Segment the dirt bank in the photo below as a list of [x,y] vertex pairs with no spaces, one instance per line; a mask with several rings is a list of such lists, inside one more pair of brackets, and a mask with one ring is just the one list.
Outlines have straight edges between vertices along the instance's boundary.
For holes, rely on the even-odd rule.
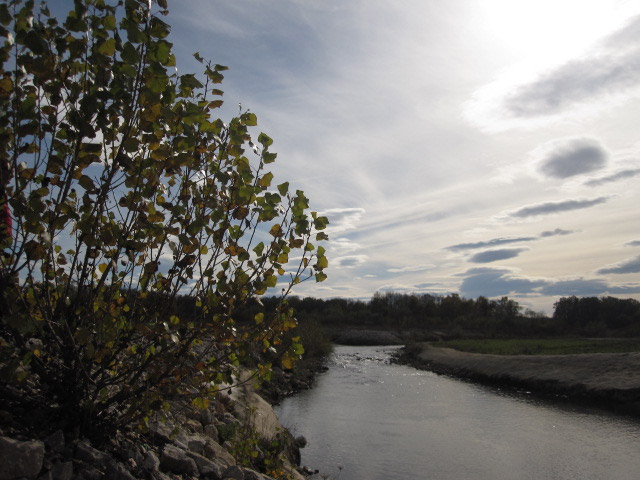
[[640,353],[554,355],[513,355],[509,356],[468,353],[446,348],[439,348],[426,344],[418,344],[404,350],[398,361],[415,367],[484,383],[522,388],[543,394],[560,395],[572,400],[594,402],[617,411],[640,415]]

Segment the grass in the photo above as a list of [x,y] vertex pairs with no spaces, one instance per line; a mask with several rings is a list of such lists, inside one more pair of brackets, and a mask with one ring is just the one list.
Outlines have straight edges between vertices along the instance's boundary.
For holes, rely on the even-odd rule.
[[640,338],[632,339],[510,339],[460,340],[432,343],[433,346],[451,348],[458,350],[475,353],[505,355],[522,355],[526,354],[547,355],[591,353],[609,353],[640,352]]

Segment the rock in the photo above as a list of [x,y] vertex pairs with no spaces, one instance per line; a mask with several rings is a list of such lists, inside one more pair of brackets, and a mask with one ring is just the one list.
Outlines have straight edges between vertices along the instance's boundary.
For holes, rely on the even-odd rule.
[[204,450],[204,456],[209,459],[225,465],[225,467],[231,466],[236,464],[235,458],[220,445],[216,442],[209,440],[206,444]]
[[106,469],[106,474],[104,478],[108,480],[135,480],[135,478],[128,470],[125,466],[120,463],[114,463]]
[[152,473],[152,478],[155,480],[173,480],[169,476],[159,471]]
[[199,420],[190,419],[186,419],[184,423],[185,428],[189,431],[193,433],[203,433],[203,427]]
[[163,450],[160,459],[160,468],[171,473],[194,475],[198,473],[197,465],[193,459],[187,456],[186,452],[172,445],[166,445]]
[[240,480],[245,480],[243,469],[239,467],[234,465],[229,467],[225,470],[223,474],[223,478],[227,479]]
[[177,428],[173,428],[166,424],[159,422],[154,422],[149,425],[149,430],[155,439],[165,443],[171,443],[177,432]]
[[305,448],[307,444],[307,440],[304,436],[300,435],[296,437],[295,436],[294,444],[300,449],[301,449]]
[[23,477],[34,479],[38,476],[43,464],[45,449],[44,443],[39,441],[20,441],[5,437],[0,437],[0,480],[6,480]]
[[201,410],[199,413],[199,420],[204,427],[205,427],[214,423],[213,422],[214,418],[212,413],[210,410],[206,409],[207,410]]
[[224,424],[230,425],[239,424],[241,423],[235,416],[228,412],[227,412],[225,413],[224,413],[221,419]]
[[217,442],[219,441],[219,436],[217,428],[214,424],[209,424],[204,427],[204,434],[206,435],[213,440]]
[[43,440],[47,448],[52,452],[57,453],[61,453],[64,449],[65,445],[65,441],[64,434],[61,429],[56,431]]
[[114,461],[108,454],[98,450],[83,441],[79,441],[76,446],[75,454],[75,458],[79,460],[83,461],[91,465],[98,465],[105,466],[111,463],[114,463]]
[[268,477],[254,470],[247,468],[243,468],[244,480],[266,480],[270,477]]
[[197,466],[200,475],[212,478],[222,478],[222,475],[226,468],[229,466],[225,464],[219,464],[203,456],[193,452],[187,452],[187,455],[194,460]]
[[52,465],[51,471],[52,477],[56,480],[70,480],[73,475],[73,464],[70,460],[66,462],[62,462]]
[[141,463],[142,467],[148,470],[153,472],[158,471],[160,465],[160,461],[157,456],[153,451],[148,451],[144,456],[144,458]]
[[84,465],[80,471],[78,476],[74,477],[79,480],[104,480],[104,473],[94,467],[90,465]]
[[204,437],[196,436],[190,436],[187,440],[187,446],[189,451],[202,455],[204,454],[204,449],[207,442]]

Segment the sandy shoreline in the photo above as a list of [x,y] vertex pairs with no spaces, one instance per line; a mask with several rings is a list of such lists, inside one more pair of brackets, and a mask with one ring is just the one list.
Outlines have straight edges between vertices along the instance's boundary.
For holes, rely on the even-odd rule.
[[469,353],[446,348],[437,348],[424,343],[405,351],[399,361],[415,367],[474,381],[523,388],[537,393],[559,395],[575,401],[591,401],[618,411],[640,415],[640,353],[553,355],[493,355]]

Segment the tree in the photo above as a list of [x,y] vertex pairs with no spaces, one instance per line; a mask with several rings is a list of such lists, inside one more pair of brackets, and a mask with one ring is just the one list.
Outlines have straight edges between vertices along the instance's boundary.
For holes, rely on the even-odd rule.
[[[249,130],[258,124],[256,115],[244,110],[226,123],[214,117],[223,93],[219,88],[226,67],[195,58],[203,65],[204,75],[172,73],[176,62],[168,36],[171,28],[161,18],[168,13],[166,0],[126,0],[115,3],[104,0],[77,0],[63,24],[53,17],[45,4],[37,8],[32,0],[11,0],[0,4],[0,60],[4,66],[0,80],[0,160],[8,166],[6,198],[14,216],[11,234],[0,237],[6,256],[2,258],[3,310],[0,322],[0,369],[3,380],[38,392],[64,427],[88,434],[146,421],[150,413],[167,407],[167,399],[183,396],[204,407],[222,382],[231,383],[234,368],[256,348],[269,349],[297,324],[284,299],[293,285],[310,278],[322,282],[328,264],[323,247],[311,243],[326,239],[327,218],[308,211],[308,201],[302,191],[292,191],[287,182],[276,185],[266,167],[276,159],[271,138],[262,132],[253,141]],[[249,323],[233,318],[236,308],[276,287],[281,288],[280,302],[273,313],[258,312]],[[195,298],[188,317],[175,307],[179,294]],[[287,367],[302,351],[295,341],[280,360]],[[266,377],[271,365],[264,364],[257,370]]]

